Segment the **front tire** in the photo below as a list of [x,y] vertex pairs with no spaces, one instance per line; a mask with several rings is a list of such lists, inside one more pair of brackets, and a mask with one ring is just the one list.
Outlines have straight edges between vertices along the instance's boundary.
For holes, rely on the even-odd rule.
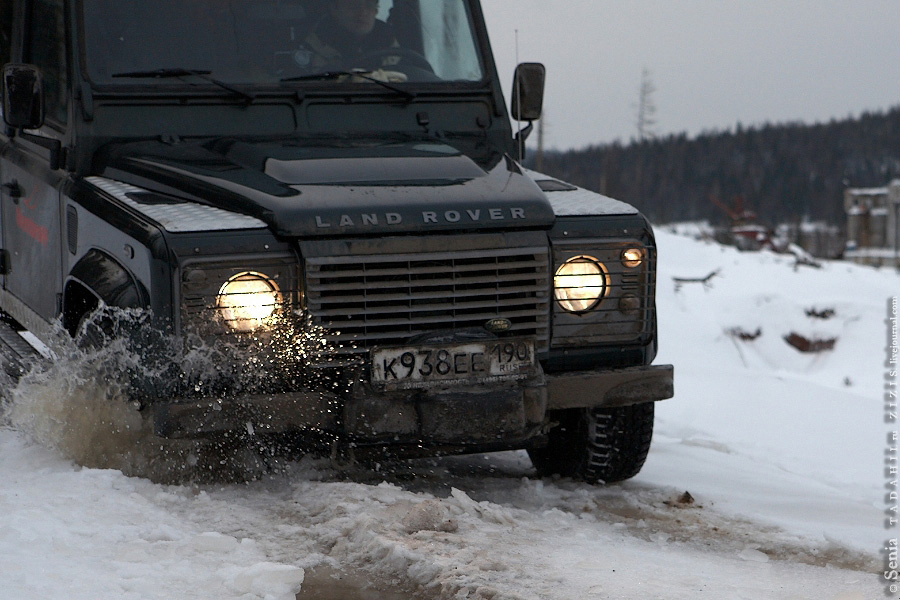
[[630,479],[639,473],[646,459],[651,444],[654,418],[654,403],[645,403],[613,408],[571,409],[553,412],[548,416],[559,424],[548,432],[548,446],[529,450],[529,455],[540,476],[556,474],[591,483],[611,483]]

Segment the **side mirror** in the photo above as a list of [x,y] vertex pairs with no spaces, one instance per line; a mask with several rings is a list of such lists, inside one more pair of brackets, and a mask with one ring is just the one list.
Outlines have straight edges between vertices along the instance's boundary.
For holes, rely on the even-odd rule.
[[37,129],[43,125],[44,117],[44,101],[42,86],[42,80],[40,72],[35,66],[22,64],[7,64],[2,71],[3,92],[2,96],[3,116],[5,123],[15,129]]
[[546,70],[543,64],[537,63],[523,63],[516,66],[512,90],[511,113],[513,118],[518,121],[533,121],[540,118],[542,111]]

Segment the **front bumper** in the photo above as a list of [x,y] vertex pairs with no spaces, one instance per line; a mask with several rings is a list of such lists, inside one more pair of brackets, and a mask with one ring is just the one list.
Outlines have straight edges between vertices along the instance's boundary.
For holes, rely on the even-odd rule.
[[658,365],[609,370],[572,372],[548,376],[548,391],[549,395],[548,410],[579,408],[616,407],[668,399],[674,396],[674,369],[672,365]]
[[155,432],[158,436],[173,438],[200,438],[233,431],[256,435],[296,432],[321,432],[346,438],[360,445],[386,445],[409,444],[442,446],[523,447],[531,439],[543,433],[548,411],[575,408],[613,407],[667,399],[674,395],[674,376],[671,364],[620,369],[543,374],[517,385],[471,387],[387,393],[378,393],[365,385],[355,385],[347,397],[317,391],[245,396],[222,399],[213,398],[183,402],[159,402],[152,405]]

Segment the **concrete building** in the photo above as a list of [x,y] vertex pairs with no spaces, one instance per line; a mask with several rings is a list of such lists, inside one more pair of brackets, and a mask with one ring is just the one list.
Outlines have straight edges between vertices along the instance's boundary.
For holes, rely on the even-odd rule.
[[786,223],[779,225],[776,229],[776,238],[799,246],[816,258],[837,259],[842,257],[846,250],[846,239],[840,227],[821,221],[815,222],[804,220],[798,223]]
[[847,246],[844,258],[860,263],[878,266],[888,265],[900,268],[900,190],[900,180],[895,180],[884,188],[850,188],[845,191],[844,205],[847,216]]

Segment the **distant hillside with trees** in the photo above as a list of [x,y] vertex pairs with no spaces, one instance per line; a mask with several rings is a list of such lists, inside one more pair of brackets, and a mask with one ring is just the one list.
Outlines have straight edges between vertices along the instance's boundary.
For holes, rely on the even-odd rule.
[[744,128],[739,125],[735,131],[703,134],[691,139],[685,135],[672,135],[624,145],[617,143],[564,152],[544,153],[542,169],[547,174],[634,204],[655,223],[664,223],[691,220],[708,220],[715,223],[727,222],[727,217],[713,200],[732,207],[738,199],[757,214],[761,223],[772,226],[805,218],[844,226],[843,192],[846,187],[879,187],[900,176],[900,110],[899,106],[886,112],[866,113],[859,117],[813,125],[783,124]]

